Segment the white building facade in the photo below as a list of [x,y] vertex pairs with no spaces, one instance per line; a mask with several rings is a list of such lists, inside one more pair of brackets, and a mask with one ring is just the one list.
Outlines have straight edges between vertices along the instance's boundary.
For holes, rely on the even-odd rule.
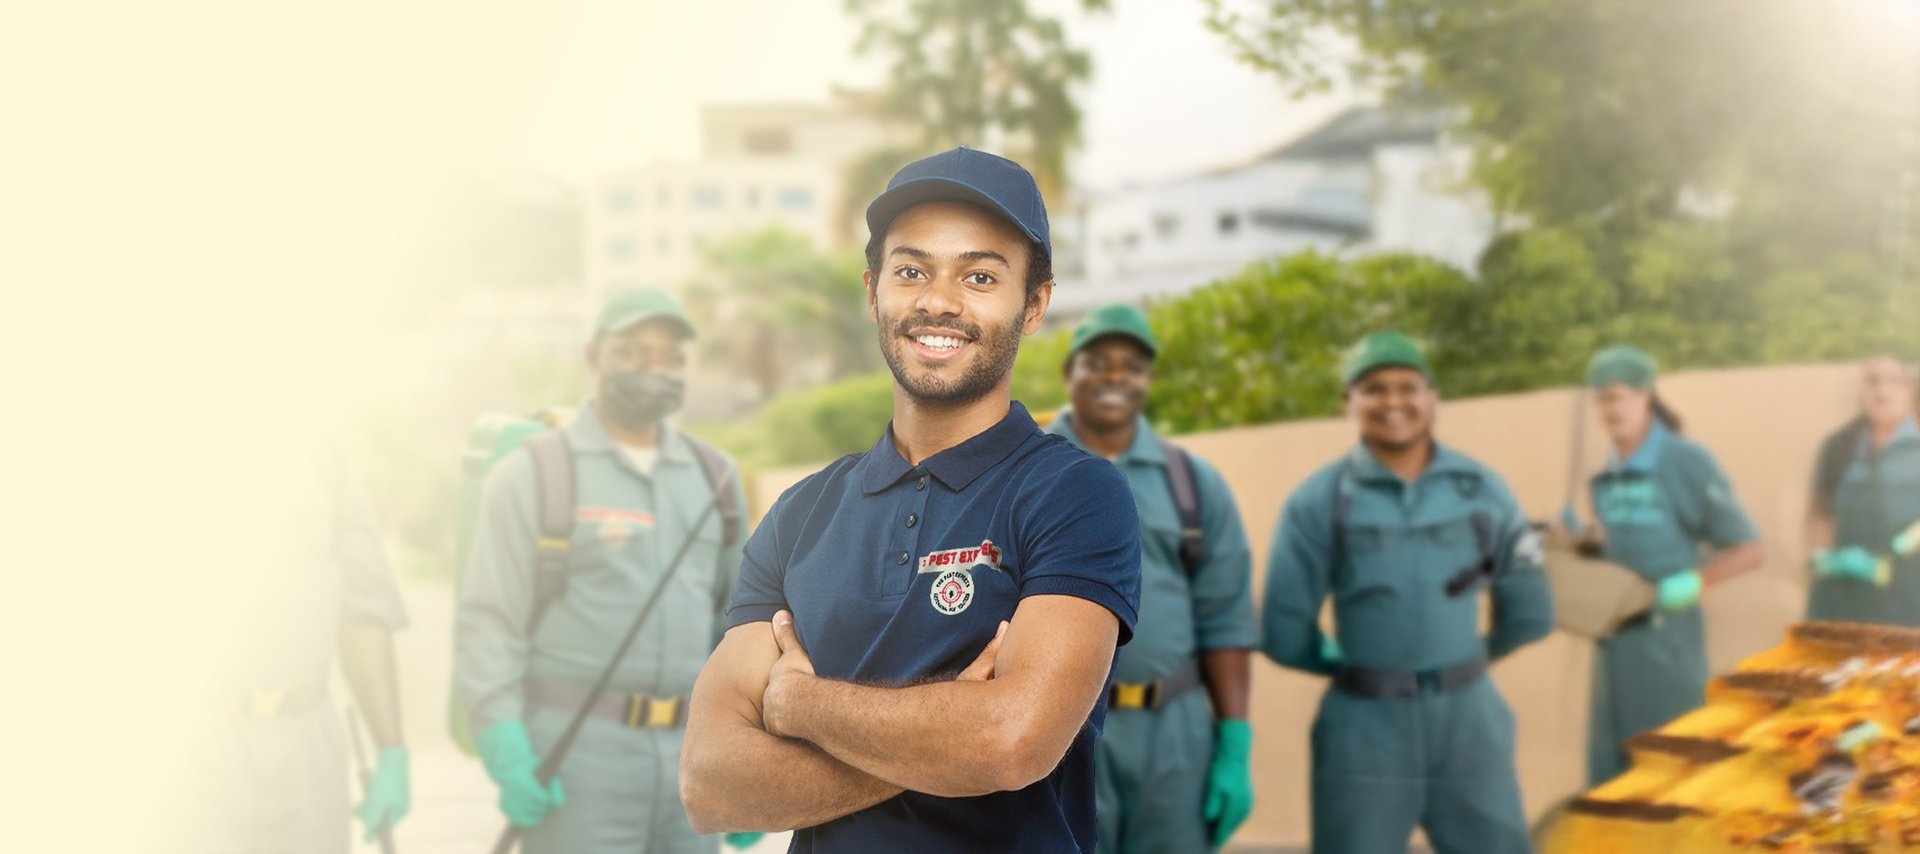
[[1061,320],[1069,321],[1098,304],[1178,295],[1235,272],[1256,261],[1310,249],[1331,253],[1420,252],[1470,270],[1495,231],[1490,209],[1464,188],[1462,154],[1446,145],[1441,114],[1358,108],[1248,164],[1157,183],[1090,195],[1080,215],[1081,282],[1068,282],[1055,292],[1054,307]]

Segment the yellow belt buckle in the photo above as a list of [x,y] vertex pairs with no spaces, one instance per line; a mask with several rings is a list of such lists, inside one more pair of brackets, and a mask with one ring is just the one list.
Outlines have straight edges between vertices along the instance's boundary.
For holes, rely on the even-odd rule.
[[1121,708],[1133,709],[1144,708],[1146,703],[1148,684],[1144,683],[1134,683],[1116,682],[1114,686],[1116,701],[1115,705]]
[[250,696],[249,713],[257,717],[275,717],[279,715],[285,704],[288,692],[285,688],[276,690],[256,691]]
[[673,726],[677,717],[679,702],[678,698],[648,699],[648,712],[646,726],[653,728],[664,728]]
[[634,694],[627,696],[627,711],[625,726],[629,728],[637,728],[641,725],[642,711],[648,704],[648,699],[645,695]]

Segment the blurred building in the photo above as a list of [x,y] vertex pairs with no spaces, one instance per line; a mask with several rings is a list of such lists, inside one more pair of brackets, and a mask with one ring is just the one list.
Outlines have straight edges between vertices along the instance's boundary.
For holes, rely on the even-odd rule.
[[778,225],[810,237],[819,246],[831,246],[851,232],[838,220],[846,209],[839,197],[846,165],[886,141],[881,127],[870,118],[846,106],[796,103],[709,105],[702,110],[702,148],[698,160],[664,161],[608,174],[592,184],[585,199],[584,268],[592,302],[611,289],[649,284],[676,287],[699,271],[703,245],[730,234]]
[[1310,249],[1345,253],[1418,251],[1470,270],[1494,232],[1490,209],[1463,188],[1464,152],[1447,145],[1445,113],[1357,106],[1302,136],[1244,164],[1161,182],[1089,195],[1075,226],[1079,256],[1072,265],[1084,278],[1055,292],[1053,315],[1067,323],[1099,303],[1178,295],[1235,272],[1254,261]]

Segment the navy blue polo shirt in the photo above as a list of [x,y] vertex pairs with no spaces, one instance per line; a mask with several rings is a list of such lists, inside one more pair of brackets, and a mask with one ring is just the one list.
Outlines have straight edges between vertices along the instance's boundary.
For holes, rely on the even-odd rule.
[[[780,608],[792,611],[799,636],[821,677],[870,684],[898,685],[952,676],[971,663],[1026,595],[1070,595],[1096,602],[1117,615],[1120,644],[1131,638],[1139,604],[1139,523],[1131,491],[1117,468],[1038,428],[1024,406],[1015,401],[997,425],[912,467],[902,458],[888,431],[871,451],[843,458],[782,494],[745,547],[742,570],[726,616],[729,627],[769,619]],[[1062,761],[1047,777],[1022,790],[969,798],[946,798],[912,792],[793,835],[794,852],[949,851],[1080,852],[1095,849],[1094,752],[1106,705],[1098,701]]]

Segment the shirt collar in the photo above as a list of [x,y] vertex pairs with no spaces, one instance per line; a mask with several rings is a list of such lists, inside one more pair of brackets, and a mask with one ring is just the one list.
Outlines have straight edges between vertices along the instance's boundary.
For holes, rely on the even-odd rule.
[[1648,473],[1654,472],[1659,459],[1672,432],[1656,417],[1652,422],[1646,435],[1641,442],[1624,461],[1620,459],[1617,448],[1609,450],[1607,461],[1607,470],[1611,473],[1619,473],[1625,471]]
[[[570,446],[574,452],[596,453],[613,453],[616,449],[617,443],[606,430],[599,418],[594,403],[590,400],[578,408],[572,420],[564,427]],[[658,461],[680,463],[692,459],[679,432],[663,422],[660,428]]]
[[[1363,443],[1357,443],[1349,453],[1348,460],[1356,479],[1363,481],[1400,481],[1400,477],[1382,464],[1369,448]],[[1468,458],[1436,440],[1433,444],[1433,454],[1426,467],[1420,474],[1421,479],[1431,475],[1457,473],[1476,473],[1475,469]]]
[[[1888,447],[1903,441],[1920,441],[1920,424],[1917,425],[1915,416],[1908,416],[1898,424],[1888,440]],[[1871,454],[1872,432],[1870,428],[1862,431],[1855,455],[1863,458]]]
[[[1135,464],[1165,466],[1166,460],[1161,442],[1144,415],[1138,415],[1136,419],[1136,433],[1129,448],[1113,461],[1118,464]],[[1071,422],[1071,407],[1063,407],[1046,432],[1064,436],[1077,447],[1088,450]]]
[[[988,469],[1003,460],[1030,437],[1041,431],[1021,402],[1012,401],[1007,414],[996,424],[955,446],[942,451],[923,461],[920,466],[954,491],[963,490]],[[892,425],[891,421],[879,442],[863,459],[862,486],[865,494],[875,494],[893,485],[915,468],[902,457],[893,440]]]

